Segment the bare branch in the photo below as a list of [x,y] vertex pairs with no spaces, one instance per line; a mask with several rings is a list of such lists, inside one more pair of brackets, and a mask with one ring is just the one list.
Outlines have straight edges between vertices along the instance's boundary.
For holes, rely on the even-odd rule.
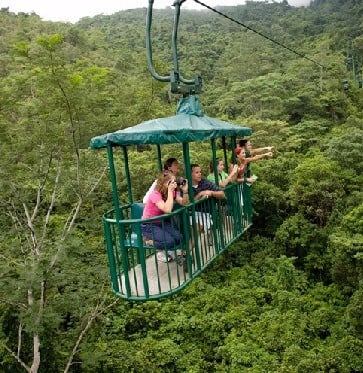
[[[39,368],[40,362],[40,340],[38,332],[34,332],[33,335],[33,361],[30,370],[33,373],[37,372]],[[34,300],[33,293],[31,289],[28,289],[28,303],[30,307],[34,304]],[[37,324],[39,324],[39,318],[38,320]],[[38,317],[40,317],[39,315],[38,313]]]
[[22,324],[23,323],[19,322],[18,331],[18,343],[17,356],[20,357],[21,348],[22,344]]
[[4,344],[2,344],[6,351],[8,351],[15,359],[27,372],[31,372],[31,368],[22,361],[8,346]]
[[9,201],[10,208],[9,206],[8,209],[8,214],[12,220],[14,225],[15,229],[19,232],[23,225],[13,201]]
[[45,219],[43,228],[43,232],[41,242],[43,243],[45,238],[49,221],[51,213],[53,209],[55,202],[56,196],[56,192],[58,187],[61,171],[60,163],[58,163],[58,165],[56,177],[54,183],[53,191],[51,199]]
[[[119,300],[118,298],[108,305],[102,308],[103,304],[104,306],[105,298],[100,302],[98,302],[94,309],[89,317],[88,321],[84,328],[82,330],[78,337],[78,338],[72,350],[72,352],[69,358],[66,366],[64,370],[64,373],[68,372],[73,362],[73,360],[85,335],[90,328],[95,319],[104,312],[116,304]],[[100,293],[102,293],[103,289],[101,289]],[[103,287],[104,288],[104,284]]]
[[102,179],[105,175],[107,170],[108,170],[108,166],[105,166],[99,178],[98,179],[90,189],[88,193],[87,192],[86,197],[90,196],[94,191],[100,183]]
[[0,298],[0,299],[3,304],[7,304],[16,308],[18,308],[22,310],[26,310],[27,309],[27,305],[23,303],[16,303],[12,302],[7,299],[3,298]]
[[[39,208],[41,200],[41,195],[47,180],[51,167],[53,156],[53,152],[51,152],[50,155],[47,169],[43,178],[43,182],[39,181],[38,185],[37,194],[37,201],[33,211],[32,218],[33,222],[39,210]],[[41,176],[43,172],[43,158],[41,158],[40,161],[39,172]],[[41,148],[43,149],[45,144],[41,144]]]
[[37,324],[40,324],[40,321],[44,310],[45,302],[45,281],[43,280],[40,285],[41,286],[39,300],[39,308],[37,320]]
[[96,306],[90,316],[87,323],[81,332],[74,346],[71,354],[64,370],[64,373],[68,372],[72,364],[74,357],[76,354],[78,350],[80,344],[83,338],[91,326],[93,322],[98,316],[103,311],[100,311],[100,305],[98,302]]
[[36,331],[33,335],[33,360],[31,368],[31,372],[34,373],[38,372],[38,371],[40,364],[40,340],[39,335]]
[[72,210],[74,211],[73,216],[72,216],[70,221],[68,227],[64,227],[66,228],[66,230],[64,238],[66,237],[73,227],[74,223],[76,220],[78,216],[80,209],[82,205],[83,201],[80,197],[74,209]]
[[36,204],[35,204],[32,215],[30,219],[33,222],[39,210],[39,208],[41,200],[41,193],[42,189],[40,183],[39,184],[37,190]]
[[30,230],[31,234],[32,243],[33,249],[32,251],[39,255],[39,253],[36,236],[32,221],[30,216],[29,211],[26,204],[24,203],[23,202],[23,206],[25,214],[27,218],[27,224]]
[[4,255],[0,254],[0,259],[2,259],[4,263],[5,262],[12,265],[16,265],[14,266],[25,268],[25,267],[24,263],[19,262],[21,261],[17,261],[12,257],[8,257]]
[[[71,230],[77,217],[78,217],[78,214],[83,202],[83,201],[80,196],[76,206],[73,208],[65,225],[64,232],[62,239],[63,242]],[[105,175],[108,168],[106,167],[105,167],[102,172],[100,176],[96,181],[92,187],[90,189],[86,195],[88,198],[91,194],[96,188],[100,183],[102,179]],[[62,245],[60,245],[57,251],[53,257],[50,263],[47,273],[50,272],[53,267],[57,261],[60,253],[62,249]]]

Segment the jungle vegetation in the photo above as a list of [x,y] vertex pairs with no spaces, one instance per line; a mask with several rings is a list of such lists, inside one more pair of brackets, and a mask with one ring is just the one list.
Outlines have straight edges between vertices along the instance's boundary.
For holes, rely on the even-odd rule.
[[[119,300],[111,293],[101,218],[112,202],[105,153],[88,149],[91,137],[137,124],[142,121],[174,114],[178,97],[170,94],[168,86],[153,79],[147,71],[145,44],[145,24],[146,8],[84,18],[74,24],[41,21],[37,14],[12,13],[6,8],[0,9],[0,224],[0,372],[302,372],[329,372],[350,373],[363,371],[363,90],[360,82],[363,54],[363,2],[359,0],[312,0],[310,7],[293,8],[286,0],[281,3],[251,2],[235,7],[217,7],[220,11],[301,54],[296,54],[264,37],[208,10],[202,11],[182,10],[178,43],[181,71],[185,77],[202,76],[205,90],[199,97],[207,115],[250,127],[255,131],[251,138],[255,146],[274,145],[275,158],[254,164],[253,171],[259,178],[253,187],[254,212],[253,227],[206,271],[179,295],[158,302],[134,303]],[[152,34],[155,65],[162,75],[172,70],[171,47],[172,8],[154,11]],[[134,148],[130,160],[139,171],[137,193],[140,198],[156,175],[150,150]],[[202,144],[192,152],[206,171],[208,161],[205,150],[210,145]],[[119,193],[124,196],[127,188],[123,184]]]

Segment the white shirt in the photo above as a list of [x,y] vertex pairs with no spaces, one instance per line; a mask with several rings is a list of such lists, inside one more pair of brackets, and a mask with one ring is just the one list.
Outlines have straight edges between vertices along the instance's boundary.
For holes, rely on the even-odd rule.
[[150,195],[155,189],[157,182],[157,180],[154,180],[153,184],[150,187],[146,193],[143,198],[143,203],[146,203]]

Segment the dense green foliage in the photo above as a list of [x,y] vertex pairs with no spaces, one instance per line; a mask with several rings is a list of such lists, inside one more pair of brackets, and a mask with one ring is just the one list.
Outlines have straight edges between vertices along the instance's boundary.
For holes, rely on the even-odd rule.
[[[307,56],[308,60],[210,11],[182,11],[178,44],[181,71],[187,79],[202,74],[205,92],[200,97],[206,114],[252,127],[254,146],[274,145],[276,154],[273,159],[253,164],[253,171],[260,177],[253,187],[255,215],[253,228],[211,267],[178,296],[158,302],[135,304],[117,300],[111,293],[100,216],[112,206],[105,154],[87,149],[91,137],[133,125],[145,120],[175,114],[177,98],[169,94],[167,86],[152,79],[147,70],[145,47],[145,9],[119,12],[113,15],[82,19],[75,25],[42,21],[36,14],[12,14],[6,9],[0,10],[0,118],[2,162],[0,168],[0,245],[0,371],[9,372],[312,372],[363,372],[363,93],[346,61],[347,53],[354,51],[361,66],[363,57],[363,3],[358,0],[314,0],[309,8],[295,8],[283,3],[249,2],[243,6],[217,8],[235,19]],[[154,61],[159,73],[166,76],[172,69],[170,45],[173,9],[154,10],[152,33]],[[131,151],[130,162],[137,185],[136,196],[140,198],[155,175],[154,153],[146,148]],[[192,160],[198,160],[206,172],[209,144],[192,144]],[[180,152],[166,146],[164,153],[180,156]],[[121,199],[125,199],[126,185],[120,182]],[[349,80],[349,90],[343,90],[342,79]]]

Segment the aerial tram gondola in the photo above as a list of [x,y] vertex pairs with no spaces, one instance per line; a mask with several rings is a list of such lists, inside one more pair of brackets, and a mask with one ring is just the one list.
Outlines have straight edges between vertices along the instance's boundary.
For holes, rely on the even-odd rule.
[[[133,301],[155,300],[177,293],[183,289],[241,236],[251,224],[252,208],[251,203],[250,188],[237,183],[228,184],[225,189],[226,200],[217,200],[213,198],[202,198],[194,201],[191,183],[187,184],[189,188],[190,203],[185,206],[180,206],[171,212],[157,217],[160,222],[173,221],[184,238],[183,244],[172,248],[175,252],[175,260],[166,263],[158,261],[156,255],[157,248],[153,246],[153,240],[146,240],[142,233],[141,224],[151,222],[156,218],[141,219],[144,206],[141,202],[134,200],[134,196],[129,157],[129,149],[137,145],[148,145],[156,150],[158,170],[162,170],[163,145],[172,144],[181,147],[187,180],[191,180],[191,164],[189,143],[209,141],[211,150],[210,159],[217,159],[217,144],[222,148],[225,163],[229,164],[230,157],[228,148],[233,149],[236,145],[236,139],[251,135],[252,129],[206,116],[196,95],[201,91],[201,77],[190,80],[184,79],[179,72],[176,44],[180,7],[185,0],[174,1],[175,11],[172,42],[174,70],[169,76],[161,76],[156,73],[153,67],[150,32],[152,16],[153,0],[149,0],[146,34],[149,71],[156,80],[170,83],[172,92],[183,96],[179,102],[175,116],[150,120],[125,129],[92,138],[90,145],[92,149],[104,148],[107,152],[114,207],[103,215],[103,223],[113,292],[119,297]],[[199,232],[197,228],[196,211],[207,210],[212,219],[211,233],[212,241],[207,237],[206,232]],[[119,197],[119,183],[127,181],[128,204],[121,204]],[[218,185],[218,173],[215,165],[214,172]],[[122,162],[124,169],[117,169]],[[121,161],[117,158],[121,152]]]

